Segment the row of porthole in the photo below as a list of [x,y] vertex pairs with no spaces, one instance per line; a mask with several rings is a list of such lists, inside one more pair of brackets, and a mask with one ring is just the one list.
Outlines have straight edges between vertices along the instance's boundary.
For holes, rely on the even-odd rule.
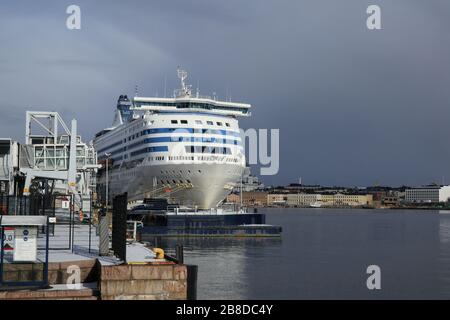
[[[195,124],[199,125],[203,125],[203,122],[200,120],[195,120]],[[188,120],[180,120],[180,124],[188,124]],[[173,124],[178,124],[178,120],[176,119],[172,119],[171,122]],[[207,125],[214,125],[214,123],[215,122],[207,120]],[[216,125],[219,126],[223,126],[223,123],[221,122],[216,122]],[[225,123],[226,128],[227,127],[230,127],[230,125],[229,123]]]
[[[140,125],[136,125],[123,131],[121,135],[134,132],[138,130],[141,126],[144,127],[147,125],[149,126],[153,124],[155,122],[153,121],[145,122],[145,121]],[[107,149],[112,146],[116,146],[121,144],[123,142],[124,144],[127,140],[129,141],[133,140],[141,135],[143,135],[139,133],[132,135],[117,142],[107,148],[103,148],[102,150],[103,152],[103,149]],[[204,125],[203,124],[202,120],[195,120],[195,124],[202,125]],[[188,124],[188,120],[180,120],[180,124]],[[207,120],[207,125],[214,125],[214,121]],[[176,119],[172,119],[171,122],[173,124],[178,124],[178,120]],[[223,126],[223,122],[216,122],[217,127],[218,126]],[[230,123],[226,122],[225,125],[227,127],[231,127]]]

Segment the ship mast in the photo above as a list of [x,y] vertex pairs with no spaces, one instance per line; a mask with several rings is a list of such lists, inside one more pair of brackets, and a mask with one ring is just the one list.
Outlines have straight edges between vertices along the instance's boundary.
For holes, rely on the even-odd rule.
[[185,81],[186,80],[188,76],[187,71],[184,70],[179,67],[177,69],[178,78],[180,79],[181,85],[180,96],[190,96],[191,94],[191,86],[186,84]]

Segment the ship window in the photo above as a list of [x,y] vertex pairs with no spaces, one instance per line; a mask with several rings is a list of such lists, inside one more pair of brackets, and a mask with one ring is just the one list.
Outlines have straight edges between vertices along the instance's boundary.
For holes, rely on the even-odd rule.
[[225,126],[230,127],[230,124],[228,123],[225,124],[227,125]]
[[183,124],[188,124],[188,121],[186,120],[180,120],[180,123]]
[[208,126],[209,125],[213,125],[213,122],[211,121],[207,121]]
[[173,124],[177,124],[179,122],[176,120],[171,120],[172,125]]
[[196,125],[197,124],[200,124],[201,126],[202,122],[201,120],[195,120]]
[[218,127],[219,126],[222,126],[222,123],[221,122],[217,122]]

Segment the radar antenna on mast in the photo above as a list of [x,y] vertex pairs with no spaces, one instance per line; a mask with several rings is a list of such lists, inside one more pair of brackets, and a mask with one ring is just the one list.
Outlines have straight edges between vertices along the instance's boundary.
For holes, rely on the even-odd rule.
[[191,87],[190,85],[186,85],[185,80],[187,79],[188,75],[187,71],[184,70],[179,67],[177,69],[178,78],[180,79],[181,83],[181,94],[185,96],[190,96],[191,94]]

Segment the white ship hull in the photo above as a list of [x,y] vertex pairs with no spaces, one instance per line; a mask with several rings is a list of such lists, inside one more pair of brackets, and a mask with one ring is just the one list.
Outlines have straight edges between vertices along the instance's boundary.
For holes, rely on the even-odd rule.
[[[158,165],[144,164],[133,169],[123,170],[118,170],[112,173],[110,177],[110,197],[127,192],[129,201],[137,200],[141,200],[146,197],[167,197],[171,203],[176,203],[192,207],[205,208],[211,208],[216,206],[225,199],[239,180],[244,169],[242,166],[233,164],[192,164]],[[162,171],[169,174],[161,174]],[[130,178],[119,178],[127,176]],[[155,180],[158,181],[155,186]]]

